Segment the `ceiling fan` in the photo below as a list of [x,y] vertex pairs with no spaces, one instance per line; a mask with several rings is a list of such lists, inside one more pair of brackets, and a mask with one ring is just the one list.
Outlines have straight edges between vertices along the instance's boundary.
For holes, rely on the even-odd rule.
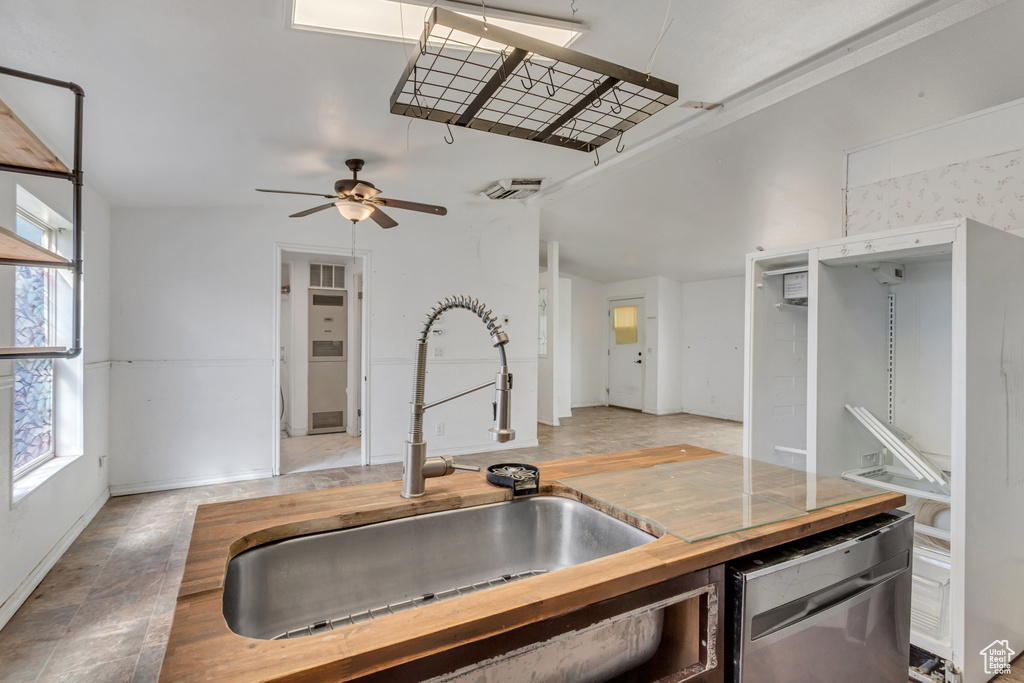
[[345,164],[353,173],[352,179],[341,179],[335,183],[333,195],[317,193],[256,189],[260,192],[307,195],[327,198],[334,201],[290,215],[293,218],[306,216],[335,206],[341,215],[355,223],[370,218],[384,229],[399,225],[379,208],[384,207],[411,210],[443,216],[448,213],[445,207],[394,199],[379,198],[380,191],[372,183],[358,180],[358,173],[363,167],[364,163],[363,159],[348,159]]

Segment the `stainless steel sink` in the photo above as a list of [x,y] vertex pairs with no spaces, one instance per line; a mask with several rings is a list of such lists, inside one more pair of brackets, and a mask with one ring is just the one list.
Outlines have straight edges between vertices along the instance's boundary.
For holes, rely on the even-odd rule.
[[494,586],[565,568],[626,550],[655,540],[654,536],[574,500],[552,497],[532,498],[441,512],[275,542],[245,551],[231,560],[227,572],[223,608],[224,617],[233,632],[252,638],[267,639],[304,636],[452,598]]

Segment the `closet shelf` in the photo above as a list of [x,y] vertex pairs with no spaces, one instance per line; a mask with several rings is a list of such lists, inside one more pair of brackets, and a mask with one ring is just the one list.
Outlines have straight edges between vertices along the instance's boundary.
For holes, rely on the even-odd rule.
[[68,268],[73,268],[73,264],[58,254],[43,248],[29,241],[10,231],[0,227],[0,264],[9,265],[28,265],[45,267]]
[[761,276],[765,278],[799,272],[803,272],[808,271],[808,265],[801,265],[790,267],[764,271]]
[[27,171],[33,170],[70,175],[69,169],[32,132],[14,113],[4,102],[0,99],[0,164],[18,167]]
[[933,500],[950,504],[951,496],[938,485],[918,478],[908,470],[904,470],[888,465],[882,465],[856,469],[844,472],[841,476],[845,479],[877,487],[911,496]]

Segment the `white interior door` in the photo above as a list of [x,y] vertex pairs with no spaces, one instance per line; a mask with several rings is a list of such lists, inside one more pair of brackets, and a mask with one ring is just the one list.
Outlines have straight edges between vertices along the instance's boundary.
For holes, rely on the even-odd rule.
[[644,298],[611,300],[609,312],[609,376],[608,399],[609,405],[639,410],[643,410],[644,354]]

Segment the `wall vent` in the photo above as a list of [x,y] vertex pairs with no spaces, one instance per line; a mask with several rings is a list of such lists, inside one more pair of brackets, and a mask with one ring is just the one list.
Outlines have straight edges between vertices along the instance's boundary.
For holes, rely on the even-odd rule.
[[310,264],[310,287],[314,288],[337,289],[345,289],[345,267],[340,265],[320,264]]
[[502,179],[493,183],[483,190],[481,194],[493,200],[510,199],[520,199],[531,196],[536,193],[541,189],[542,179],[526,178],[515,178],[513,179]]
[[312,420],[311,429],[323,429],[344,427],[344,411],[332,411],[328,412],[316,412],[312,413]]

